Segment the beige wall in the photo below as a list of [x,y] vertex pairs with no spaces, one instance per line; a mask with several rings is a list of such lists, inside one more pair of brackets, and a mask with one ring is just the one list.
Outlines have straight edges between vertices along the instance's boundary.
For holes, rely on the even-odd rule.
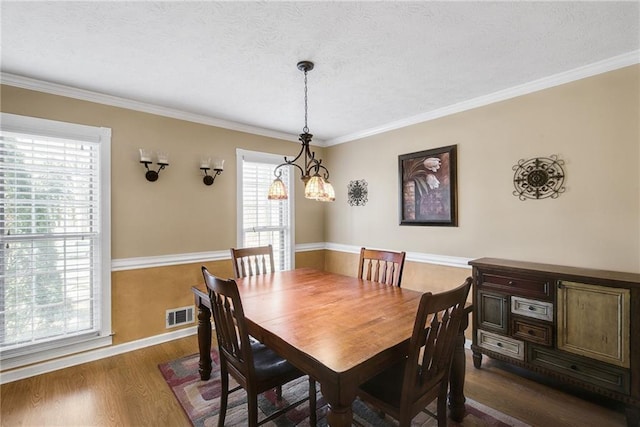
[[[21,89],[9,86],[1,86],[2,112],[112,128],[112,258],[116,259],[224,250],[236,245],[236,148],[290,155],[299,151],[299,143],[260,136],[114,107]],[[301,181],[296,178],[296,217],[306,219],[296,221],[296,243],[312,243],[324,241],[323,217],[324,204],[304,199]],[[170,153],[170,166],[160,174],[159,180],[153,183],[146,181],[138,152],[140,147]],[[218,156],[225,159],[225,170],[211,187],[204,186],[199,166],[201,155]],[[320,156],[324,156],[323,148],[314,148]]]
[[[337,194],[336,203],[324,204],[305,200],[299,182],[296,189],[296,243],[329,242],[471,258],[489,256],[618,270],[640,272],[640,66],[634,66],[462,113],[318,151],[328,165]],[[299,145],[295,143],[1,85],[2,112],[112,128],[112,257],[116,259],[224,250],[236,245],[236,148],[285,154],[295,152]],[[201,283],[200,263],[114,272],[112,292],[114,343],[121,343],[164,333],[164,310],[192,304],[190,286]],[[453,144],[458,144],[459,227],[411,227],[398,225],[398,155]],[[519,159],[556,154],[566,161],[567,191],[556,200],[520,200],[512,195],[512,168]],[[471,270],[410,262],[406,263],[402,285],[410,289],[440,291],[461,283]],[[323,250],[296,254],[296,266],[321,268],[354,276],[357,266],[357,255]],[[169,151],[171,164],[155,184],[147,182],[138,159],[138,147]],[[198,164],[201,154],[225,157],[225,171],[210,188],[202,184]],[[366,179],[369,184],[369,201],[365,207],[350,207],[346,201],[347,183],[356,179]],[[204,263],[219,275],[232,276],[231,261]]]
[[[640,83],[640,66],[636,65],[494,104],[329,148],[326,163],[331,166],[332,181],[337,191],[337,201],[328,207],[326,222],[326,242],[473,258],[486,256],[634,272],[640,272]],[[458,146],[459,227],[433,227],[399,226],[398,205],[398,155],[420,151],[454,144]],[[555,154],[565,161],[566,192],[555,199],[521,201],[513,195],[513,167],[519,160]],[[368,203],[363,207],[351,207],[346,202],[346,190],[349,180],[364,179],[368,182]]]
[[[1,86],[2,112],[111,128],[112,132],[112,259],[119,259],[227,250],[236,245],[236,148],[290,155],[298,152],[300,143],[291,142],[224,129],[7,86]],[[172,331],[165,328],[165,310],[194,304],[190,287],[202,283],[200,265],[205,264],[216,274],[226,277],[233,277],[232,265],[229,261],[222,261],[112,272],[112,325],[115,345]],[[296,221],[296,244],[324,242],[324,204],[303,199],[303,186],[296,180],[296,217],[305,219]],[[171,165],[160,173],[159,181],[152,183],[146,181],[138,152],[139,147],[169,151]],[[224,171],[210,188],[203,184],[199,163],[202,154],[226,158]],[[296,266],[323,268],[324,250],[296,253]],[[314,147],[320,156],[324,156],[323,149]]]

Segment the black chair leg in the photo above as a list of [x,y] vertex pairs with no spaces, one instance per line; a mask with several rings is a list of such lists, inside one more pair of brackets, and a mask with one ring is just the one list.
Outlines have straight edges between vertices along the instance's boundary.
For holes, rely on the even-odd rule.
[[317,424],[317,418],[316,407],[317,409],[316,389],[315,380],[309,376],[309,408],[310,414],[309,418],[311,427],[315,427]]
[[221,386],[220,409],[218,419],[218,427],[224,427],[224,423],[226,415],[228,400],[229,388],[228,390],[229,384],[229,380],[227,372],[221,372]]
[[257,395],[250,395],[247,392],[248,408],[248,423],[249,427],[258,427],[258,414]]

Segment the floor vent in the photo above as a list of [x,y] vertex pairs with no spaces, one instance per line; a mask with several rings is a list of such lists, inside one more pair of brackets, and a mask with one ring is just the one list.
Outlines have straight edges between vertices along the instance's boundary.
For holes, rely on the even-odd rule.
[[166,328],[170,328],[194,322],[194,306],[189,306],[180,308],[172,309],[166,311]]

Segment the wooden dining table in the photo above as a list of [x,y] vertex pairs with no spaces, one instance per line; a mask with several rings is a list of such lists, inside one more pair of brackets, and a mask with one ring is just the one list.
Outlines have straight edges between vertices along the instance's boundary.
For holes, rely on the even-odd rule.
[[[299,369],[314,378],[320,385],[321,391],[328,404],[327,421],[331,427],[352,426],[352,406],[359,385],[401,359],[408,353],[408,343],[412,332],[421,293],[416,291],[308,268],[298,269],[236,279],[241,297],[250,335],[272,348]],[[204,288],[192,287],[198,309],[198,337],[200,357],[199,372],[203,380],[209,379],[211,372],[211,314],[209,297]],[[465,412],[463,390],[465,362],[463,333],[469,318],[465,315],[465,325],[461,329],[452,368],[449,399],[450,418],[461,420]]]

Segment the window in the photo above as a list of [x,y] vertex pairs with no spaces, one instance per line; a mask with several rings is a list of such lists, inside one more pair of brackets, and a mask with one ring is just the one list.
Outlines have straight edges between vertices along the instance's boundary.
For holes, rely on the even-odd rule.
[[2,113],[0,129],[0,355],[4,369],[110,344],[110,305],[110,129],[71,124]]
[[[283,162],[283,156],[237,149],[238,178],[238,236],[237,241],[238,247],[252,247],[273,244],[275,270],[286,270],[294,268],[294,243],[293,198],[291,194],[288,200],[275,201],[267,199],[268,189],[274,179],[274,173],[275,167]],[[283,181],[289,190],[292,189],[289,166],[281,168]]]

